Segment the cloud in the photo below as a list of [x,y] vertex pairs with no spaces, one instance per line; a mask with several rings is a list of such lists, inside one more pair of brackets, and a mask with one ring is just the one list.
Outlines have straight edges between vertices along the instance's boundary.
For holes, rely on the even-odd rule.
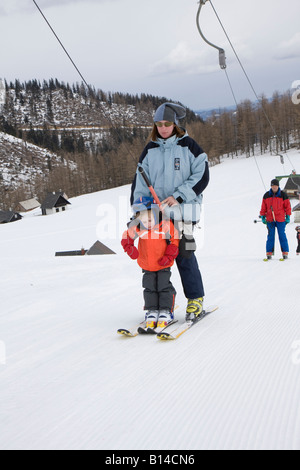
[[[4,16],[17,13],[31,12],[37,8],[32,0],[23,0],[23,1],[20,7],[20,0],[1,0],[0,11],[0,16]],[[37,5],[43,10],[52,7],[57,6],[72,5],[80,3],[102,3],[116,0],[36,0]]]
[[210,51],[205,51],[200,47],[197,49],[192,49],[187,42],[180,42],[166,57],[152,64],[150,68],[150,75],[158,75],[181,74],[189,74],[187,75],[209,73],[218,70],[218,54],[216,50],[215,64],[210,63],[213,59]]
[[276,54],[274,55],[275,59],[283,60],[295,58],[299,58],[300,56],[300,32],[296,32],[290,39],[286,41],[283,41],[279,46]]

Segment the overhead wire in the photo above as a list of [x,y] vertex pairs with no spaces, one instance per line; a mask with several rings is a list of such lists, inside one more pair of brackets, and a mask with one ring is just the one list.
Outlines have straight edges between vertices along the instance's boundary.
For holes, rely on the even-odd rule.
[[[264,115],[271,129],[273,134],[276,139],[276,155],[280,157],[280,162],[284,165],[284,156],[278,153],[278,145],[280,141],[277,132],[270,119],[266,111],[262,101],[259,97],[253,85],[251,80],[244,67],[231,40],[213,4],[212,0],[200,0],[197,15],[197,27],[200,34],[204,41],[211,46],[219,50],[219,61],[221,69],[224,70],[237,108],[239,107],[237,101],[232,84],[229,78],[226,68],[227,68],[226,61],[225,52],[223,48],[217,46],[210,41],[207,40],[202,31],[200,25],[200,13],[203,5],[208,1],[209,1],[216,17],[228,41],[239,64],[252,90],[257,101],[261,104],[261,108]],[[255,160],[261,179],[263,183],[264,187],[266,187],[255,155],[254,156]],[[291,164],[292,168],[295,168],[292,163],[290,157],[286,154],[287,158]]]
[[89,86],[87,83],[87,82],[77,66],[68,52],[64,46],[62,42],[58,36],[48,20],[39,6],[35,0],[33,0],[33,2],[36,6],[42,16],[54,35],[66,54],[78,73],[83,81],[87,88],[89,88]]
[[[36,0],[33,0],[33,2],[40,13],[44,19],[50,29],[62,48],[69,59],[81,78],[88,90],[91,88],[84,77],[79,68],[76,64],[60,39],[54,29],[37,3]],[[118,134],[119,133],[119,129],[114,122],[111,117],[102,104],[100,103],[101,104],[102,112],[104,116],[110,124],[112,128],[116,130]],[[129,154],[133,159],[136,163],[136,156],[133,154],[131,149],[129,145],[125,142],[124,143]]]
[[[229,43],[238,62],[256,98],[259,103],[260,101],[262,111],[263,111],[265,117],[271,128],[273,133],[277,140],[277,145],[280,140],[278,136],[277,132],[266,111],[262,101],[259,97],[248,74],[245,69],[244,65],[243,65],[231,40],[213,4],[212,0],[209,0],[212,8],[224,33]],[[293,169],[294,167],[288,155],[286,154],[287,157],[292,167]],[[281,159],[281,163],[283,160],[283,156],[277,152],[276,155],[277,155],[282,158]]]

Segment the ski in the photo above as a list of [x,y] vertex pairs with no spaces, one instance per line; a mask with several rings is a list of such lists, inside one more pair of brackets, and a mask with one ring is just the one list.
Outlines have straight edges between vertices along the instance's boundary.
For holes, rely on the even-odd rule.
[[135,337],[139,335],[143,335],[150,334],[155,335],[163,331],[170,326],[178,322],[178,320],[174,320],[171,322],[166,326],[161,328],[154,328],[156,329],[148,328],[146,326],[146,321],[141,322],[141,323],[136,326],[131,328],[132,329],[126,329],[122,328],[117,330],[117,333],[124,336],[129,337]]
[[117,330],[117,333],[124,336],[129,337],[136,337],[139,333],[139,328],[146,328],[146,321],[141,322],[141,323],[130,329],[122,329],[122,328]]
[[178,320],[172,320],[167,326],[152,328],[147,328],[144,326],[140,326],[138,329],[138,333],[143,335],[147,334],[151,334],[153,335],[158,334],[165,330],[165,329],[178,322]]
[[171,331],[165,331],[165,330],[157,334],[157,338],[161,340],[175,340],[178,338],[188,330],[195,325],[204,318],[215,311],[220,307],[216,306],[212,306],[204,310],[201,314],[196,320],[186,321],[185,322],[174,329],[171,329]]

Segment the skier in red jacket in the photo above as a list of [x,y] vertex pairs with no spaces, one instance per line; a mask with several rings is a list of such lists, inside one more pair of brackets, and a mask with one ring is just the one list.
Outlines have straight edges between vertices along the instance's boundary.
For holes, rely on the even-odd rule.
[[280,184],[278,179],[271,180],[271,189],[264,195],[261,208],[260,216],[263,222],[267,225],[268,231],[268,236],[266,248],[267,254],[267,259],[271,259],[274,253],[275,241],[275,232],[277,227],[278,233],[283,256],[283,259],[288,259],[289,246],[285,231],[286,225],[290,222],[291,210],[291,205],[286,193],[280,189]]

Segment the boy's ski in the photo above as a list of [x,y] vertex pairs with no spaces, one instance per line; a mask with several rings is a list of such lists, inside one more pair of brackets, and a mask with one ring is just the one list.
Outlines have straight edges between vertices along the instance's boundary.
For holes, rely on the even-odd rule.
[[146,328],[146,326],[140,326],[138,329],[138,333],[143,335],[148,334],[150,334],[154,335],[160,333],[171,326],[172,325],[178,322],[178,320],[172,320],[167,326],[152,328]]
[[130,329],[126,329],[122,328],[117,330],[117,333],[124,336],[131,337],[135,337],[139,335],[139,334],[143,335],[150,334],[154,335],[163,331],[170,326],[178,322],[178,320],[174,320],[166,326],[162,328],[157,328],[153,329],[149,328],[147,330],[146,325],[146,321],[141,322],[141,323],[134,327]]
[[146,328],[146,321],[141,322],[141,323],[130,329],[118,329],[117,332],[118,334],[123,335],[129,337],[135,337],[139,334],[138,329],[141,328]]
[[199,317],[195,320],[187,321],[180,325],[176,328],[175,329],[171,329],[171,331],[165,331],[165,330],[157,334],[157,337],[161,340],[174,340],[178,338],[193,326],[195,325],[204,318],[215,311],[220,307],[217,306],[212,306],[204,310]]

